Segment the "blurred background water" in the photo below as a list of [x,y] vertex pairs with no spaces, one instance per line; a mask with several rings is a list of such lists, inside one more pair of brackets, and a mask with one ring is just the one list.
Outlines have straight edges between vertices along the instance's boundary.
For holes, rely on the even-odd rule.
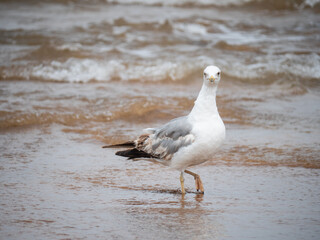
[[[227,128],[227,141],[212,161],[197,169],[207,176],[208,183],[215,173],[227,182],[216,196],[214,185],[210,196],[218,198],[227,193],[229,180],[224,177],[228,171],[246,175],[248,170],[250,178],[245,178],[243,187],[262,174],[269,182],[275,177],[270,168],[282,173],[279,181],[292,179],[287,189],[295,188],[298,197],[303,189],[310,189],[301,204],[292,200],[292,206],[301,207],[308,202],[309,206],[301,216],[319,213],[319,202],[315,200],[319,194],[319,189],[314,184],[319,182],[320,157],[320,93],[320,2],[316,0],[226,0],[177,1],[143,0],[84,1],[79,0],[39,1],[31,0],[27,1],[0,1],[0,134],[1,180],[3,184],[1,201],[3,218],[0,228],[5,239],[20,237],[33,238],[51,224],[58,230],[63,221],[32,218],[30,191],[34,191],[43,196],[45,189],[63,185],[60,196],[68,196],[70,187],[76,196],[94,184],[104,188],[118,189],[113,198],[106,197],[112,206],[127,189],[156,189],[156,193],[148,193],[151,201],[161,192],[168,197],[166,208],[173,201],[180,207],[186,204],[202,204],[205,212],[214,212],[208,198],[204,200],[198,198],[175,201],[167,191],[175,188],[174,172],[158,173],[163,182],[155,182],[150,172],[149,179],[132,184],[127,183],[136,175],[131,173],[120,179],[116,177],[123,169],[133,167],[138,177],[141,171],[152,172],[161,167],[139,163],[135,165],[121,163],[111,153],[101,152],[100,145],[118,142],[139,134],[143,128],[158,126],[171,119],[189,112],[202,84],[202,71],[207,65],[216,64],[222,71],[222,79],[218,92],[218,108]],[[306,239],[315,239],[319,232],[319,217],[310,217],[307,221],[310,227],[307,231],[294,235],[287,235],[289,240],[296,235]],[[304,220],[299,218],[296,222],[288,221],[284,232],[270,227],[277,237],[292,230],[291,226],[304,225]],[[232,238],[237,236],[238,231],[227,231],[225,226],[218,229],[218,240],[227,234]],[[67,231],[65,238],[80,238],[81,231]],[[211,239],[213,232],[201,231],[197,227],[194,231],[202,234],[203,239]],[[115,233],[114,238],[129,237],[117,231],[113,224],[108,231]],[[46,176],[50,179],[64,179],[69,185],[47,181]],[[33,211],[43,214],[49,207],[40,205]],[[258,200],[256,214],[266,214],[267,210],[261,207]],[[40,231],[23,231],[20,236],[17,231],[31,226]],[[66,209],[78,212],[73,206],[56,207],[56,210]],[[49,199],[53,205],[60,201],[50,195],[44,202]],[[17,209],[29,209],[25,219]],[[47,237],[64,238],[54,231]],[[229,206],[218,204],[219,211],[225,211]],[[265,232],[256,230],[251,236],[259,236]],[[132,239],[142,236],[132,230]],[[264,201],[268,202],[274,197],[267,194]],[[145,193],[129,192],[142,198]],[[211,216],[203,222],[213,224]],[[144,229],[148,237],[153,228]],[[104,167],[107,163],[113,171],[109,172]],[[84,200],[82,207],[94,200]],[[94,237],[99,237],[104,231],[98,231]],[[141,217],[146,213],[139,210],[137,214]],[[81,152],[77,144],[88,150]],[[159,236],[166,237],[175,235],[165,235],[163,231]],[[106,153],[110,161],[103,160]],[[94,179],[82,176],[99,176]],[[143,206],[149,206],[150,202],[144,202]],[[94,215],[86,215],[91,221]],[[224,218],[233,217],[232,212]],[[217,224],[223,226],[227,220]],[[72,201],[78,200],[71,194]],[[193,219],[200,217],[191,214]],[[246,213],[250,210],[244,207]]]

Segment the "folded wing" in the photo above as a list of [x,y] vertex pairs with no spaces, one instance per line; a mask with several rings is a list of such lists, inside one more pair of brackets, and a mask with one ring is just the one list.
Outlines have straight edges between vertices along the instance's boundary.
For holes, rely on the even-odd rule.
[[192,129],[192,125],[188,122],[188,118],[186,116],[184,117],[176,118],[159,128],[154,129],[153,133],[140,136],[135,142],[137,149],[153,156],[158,159],[166,160],[170,160],[174,154],[182,148],[187,146],[193,143],[195,138],[193,134],[191,133]]

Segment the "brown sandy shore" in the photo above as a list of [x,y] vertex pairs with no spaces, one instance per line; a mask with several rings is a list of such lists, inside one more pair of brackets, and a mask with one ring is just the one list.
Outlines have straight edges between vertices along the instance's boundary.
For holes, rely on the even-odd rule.
[[81,141],[78,134],[65,133],[56,125],[49,128],[22,129],[1,135],[1,142],[0,235],[0,239],[291,239],[318,239],[320,232],[320,186],[319,169],[263,166],[240,166],[208,163],[192,169],[202,176],[205,187],[205,195],[199,195],[194,192],[194,183],[192,178],[186,178],[187,195],[183,197],[179,191],[179,173],[159,165],[144,161],[134,162],[125,160],[115,156],[112,149],[102,149],[99,141]]

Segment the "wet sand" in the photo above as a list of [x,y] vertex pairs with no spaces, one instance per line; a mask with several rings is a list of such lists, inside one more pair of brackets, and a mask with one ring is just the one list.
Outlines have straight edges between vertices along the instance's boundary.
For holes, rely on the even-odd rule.
[[[260,166],[229,166],[210,163],[192,169],[200,174],[204,183],[205,195],[199,195],[195,191],[193,178],[186,178],[187,195],[182,196],[179,187],[179,173],[159,165],[144,161],[132,162],[115,156],[112,149],[102,149],[100,141],[79,141],[79,134],[64,133],[58,125],[49,128],[20,130],[1,136],[1,185],[0,233],[1,239],[162,239],[317,239],[320,234],[320,209],[319,205],[320,193],[319,187],[320,181],[320,169]],[[30,140],[26,142],[20,141],[21,137]],[[30,151],[24,151],[27,145]]]

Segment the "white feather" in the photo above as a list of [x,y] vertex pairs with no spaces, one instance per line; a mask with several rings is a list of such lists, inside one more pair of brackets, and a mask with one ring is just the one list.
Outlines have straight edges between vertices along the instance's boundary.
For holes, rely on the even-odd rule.
[[219,114],[216,103],[216,94],[217,88],[221,75],[220,69],[214,66],[209,66],[204,71],[204,80],[203,85],[192,110],[188,116],[175,119],[158,129],[150,128],[144,130],[149,136],[142,135],[143,142],[139,145],[139,149],[156,156],[156,160],[177,170],[182,171],[191,166],[197,165],[214,158],[215,151],[219,148],[225,138],[225,126]]

